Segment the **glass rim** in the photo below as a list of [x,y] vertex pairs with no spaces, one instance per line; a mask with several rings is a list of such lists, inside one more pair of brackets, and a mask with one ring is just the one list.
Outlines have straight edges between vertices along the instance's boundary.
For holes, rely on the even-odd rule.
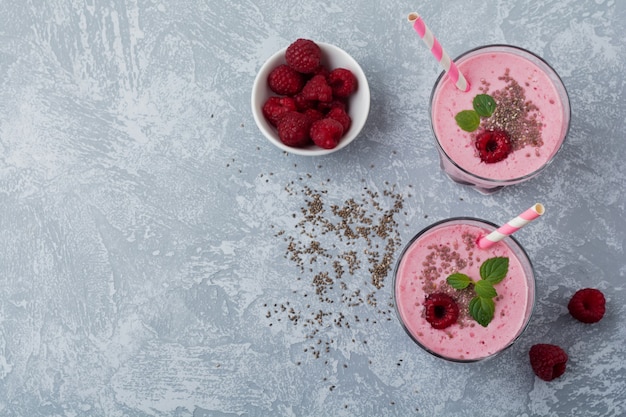
[[571,126],[571,103],[567,89],[562,79],[556,70],[543,58],[533,52],[521,47],[513,45],[496,43],[479,46],[469,49],[452,60],[456,62],[466,56],[475,52],[490,48],[501,48],[508,49],[527,54],[540,61],[555,77],[558,84],[551,78],[556,89],[559,91],[559,86],[563,89],[565,101],[561,97],[564,108],[567,107],[567,111],[563,113],[567,116],[567,125],[560,143],[558,147],[550,158],[541,166],[535,170],[525,175],[519,177],[508,179],[496,179],[484,177],[469,171],[461,166],[448,155],[442,146],[435,131],[432,114],[434,97],[437,90],[447,71],[441,72],[435,82],[430,96],[429,105],[429,112],[431,128],[437,146],[440,151],[455,168],[467,175],[483,182],[489,183],[488,187],[506,186],[525,181],[537,175],[552,163],[561,150],[569,133]]
[[518,340],[528,327],[535,308],[536,300],[535,294],[536,288],[536,279],[534,266],[528,254],[521,244],[511,234],[502,240],[504,242],[510,240],[520,252],[517,256],[523,256],[527,262],[529,267],[532,279],[528,280],[532,285],[532,301],[529,306],[528,318],[520,328],[515,337],[505,346],[496,352],[484,357],[469,359],[452,358],[435,352],[421,343],[408,329],[400,312],[398,307],[397,296],[397,285],[398,269],[407,251],[412,245],[418,239],[428,232],[439,226],[453,222],[473,222],[493,228],[493,231],[500,226],[490,221],[470,216],[461,216],[457,217],[451,217],[437,221],[423,228],[413,236],[403,248],[398,257],[393,272],[393,302],[395,311],[401,326],[412,341],[425,351],[434,356],[451,362],[462,363],[474,363],[483,361],[497,356],[509,348]]

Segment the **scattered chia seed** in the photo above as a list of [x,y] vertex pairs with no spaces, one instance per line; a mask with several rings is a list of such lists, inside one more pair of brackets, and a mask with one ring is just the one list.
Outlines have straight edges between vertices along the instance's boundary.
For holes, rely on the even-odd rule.
[[[291,217],[297,221],[291,230],[275,230],[274,236],[283,240],[285,247],[284,257],[295,265],[300,274],[293,279],[308,281],[315,295],[313,300],[299,311],[293,307],[285,309],[278,307],[267,311],[266,318],[275,323],[286,316],[290,322],[305,329],[307,339],[316,339],[320,348],[307,347],[303,350],[317,359],[338,345],[336,333],[357,326],[366,326],[368,331],[380,321],[358,318],[367,314],[366,309],[374,308],[375,315],[388,317],[392,314],[394,306],[389,294],[384,294],[390,301],[379,302],[378,295],[393,267],[396,250],[402,245],[396,217],[402,213],[404,196],[395,190],[396,186],[385,183],[384,191],[376,192],[364,186],[359,197],[348,198],[340,204],[330,200],[328,188],[330,180],[325,180],[319,190],[305,184],[300,187],[292,180],[283,190],[291,197],[304,197],[303,205]],[[300,285],[300,289],[293,291],[294,296],[307,297],[307,290]],[[353,340],[353,344],[359,343],[366,344],[366,340],[357,341]]]

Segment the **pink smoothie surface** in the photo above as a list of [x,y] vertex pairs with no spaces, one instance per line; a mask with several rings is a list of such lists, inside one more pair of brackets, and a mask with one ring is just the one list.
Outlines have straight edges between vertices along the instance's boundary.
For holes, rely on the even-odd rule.
[[[456,88],[447,76],[442,79],[440,88],[432,100],[432,121],[435,134],[441,146],[450,159],[465,170],[480,177],[496,180],[509,180],[519,178],[533,173],[545,165],[559,149],[566,131],[563,103],[551,79],[533,62],[509,52],[486,52],[466,58],[458,63],[459,69],[471,85],[469,92],[463,92]],[[455,115],[463,110],[471,110],[474,97],[483,93],[484,81],[490,82],[488,94],[503,89],[507,83],[501,79],[507,69],[511,78],[515,79],[524,90],[526,98],[538,107],[537,118],[543,125],[541,130],[542,146],[528,145],[509,154],[507,158],[500,162],[489,164],[482,162],[477,153],[471,134],[462,130],[455,121]]]
[[[490,232],[481,227],[463,224],[441,226],[428,231],[407,248],[397,268],[395,290],[396,306],[401,319],[408,332],[425,348],[440,356],[455,360],[473,360],[488,357],[511,344],[524,328],[531,310],[529,298],[529,284],[521,263],[506,243],[500,242],[485,250],[479,248],[474,244],[477,238]],[[480,279],[479,269],[482,262],[493,257],[509,257],[509,269],[505,279],[494,286],[499,296],[494,299],[496,307],[494,317],[487,327],[480,326],[469,314],[467,304],[474,295],[472,289],[455,290],[446,283],[447,276],[456,272],[464,273],[475,281]],[[443,292],[456,299],[461,314],[456,323],[444,329],[436,329],[425,319],[423,302],[428,294]]]

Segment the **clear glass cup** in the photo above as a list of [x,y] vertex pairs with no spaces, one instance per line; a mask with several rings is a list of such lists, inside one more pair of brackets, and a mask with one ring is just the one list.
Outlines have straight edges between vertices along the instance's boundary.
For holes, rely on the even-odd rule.
[[[454,217],[434,223],[416,234],[405,247],[399,257],[394,270],[394,305],[402,327],[416,344],[432,355],[454,362],[475,362],[491,358],[508,348],[522,335],[530,320],[535,305],[535,278],[533,266],[525,250],[514,238],[509,236],[486,250],[475,248],[465,242],[469,239],[487,234],[498,228],[495,224],[471,217]],[[463,259],[468,260],[467,267],[455,272],[466,273],[475,279],[481,263],[490,257],[499,256],[509,256],[509,270],[505,279],[494,286],[498,293],[494,318],[486,327],[479,325],[467,312],[467,302],[473,295],[470,290],[464,293],[445,285],[434,288],[432,278],[432,265],[429,260],[439,259],[431,253],[447,253],[440,248],[447,245]],[[434,329],[425,318],[422,302],[429,293],[445,291],[457,300],[461,313],[457,322],[444,329]],[[447,267],[438,264],[442,271],[435,272],[437,282],[444,281],[449,273],[454,271],[455,267]],[[446,258],[441,254],[441,263]],[[461,241],[460,247],[454,244]]]
[[[446,138],[441,137],[434,115],[442,86],[450,81],[444,71],[438,78],[434,85],[431,95],[429,112],[431,116],[431,127],[436,141],[440,159],[441,168],[455,182],[471,186],[483,194],[490,194],[504,187],[526,181],[536,176],[548,166],[561,148],[569,130],[570,125],[571,111],[568,93],[561,79],[554,69],[543,59],[531,52],[518,47],[507,45],[487,45],[470,50],[461,55],[454,60],[466,77],[472,88],[471,92],[463,94],[480,94],[479,88],[484,80],[475,78],[470,70],[466,75],[463,69],[463,64],[471,58],[482,56],[493,56],[497,54],[510,54],[524,59],[535,65],[550,81],[562,105],[562,120],[552,148],[541,165],[513,177],[503,179],[473,172],[457,159],[450,155],[452,152],[449,144],[446,148],[442,143]],[[453,119],[454,114],[448,116]],[[551,123],[547,119],[545,123]]]

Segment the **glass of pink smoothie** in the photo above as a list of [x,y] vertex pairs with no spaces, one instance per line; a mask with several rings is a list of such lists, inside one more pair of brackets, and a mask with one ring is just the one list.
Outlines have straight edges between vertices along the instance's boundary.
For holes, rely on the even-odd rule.
[[[535,300],[535,279],[532,264],[522,246],[512,237],[508,237],[486,249],[480,249],[476,244],[477,239],[498,228],[495,224],[483,220],[467,217],[457,217],[434,223],[417,234],[404,249],[396,265],[394,280],[394,297],[396,310],[402,325],[410,337],[421,347],[433,355],[455,362],[475,362],[489,358],[501,352],[518,339],[529,323]],[[508,269],[504,278],[493,286],[497,294],[493,299],[495,307],[492,320],[485,326],[476,321],[470,312],[470,300],[476,297],[477,291],[473,284],[462,290],[454,289],[446,279],[453,274],[465,274],[474,281],[481,280],[480,266],[491,258],[508,258]],[[427,319],[427,298],[432,299],[435,295],[445,294],[455,301],[458,311],[458,318],[444,328],[435,328],[433,323]]]
[[[571,112],[568,94],[562,81],[553,68],[541,58],[524,49],[506,45],[488,45],[471,50],[456,58],[455,63],[470,85],[470,90],[466,92],[460,91],[445,73],[441,74],[433,87],[430,103],[431,124],[440,156],[441,167],[451,179],[459,183],[472,186],[484,194],[492,193],[503,187],[525,181],[537,175],[551,162],[561,147],[569,129]],[[479,114],[479,124],[472,132],[460,127],[456,117],[460,112],[474,110],[474,99],[480,95],[488,95],[494,99],[495,109],[492,114],[486,113]],[[486,131],[505,132],[509,144],[504,159],[493,162],[484,155],[501,147],[481,134]]]

